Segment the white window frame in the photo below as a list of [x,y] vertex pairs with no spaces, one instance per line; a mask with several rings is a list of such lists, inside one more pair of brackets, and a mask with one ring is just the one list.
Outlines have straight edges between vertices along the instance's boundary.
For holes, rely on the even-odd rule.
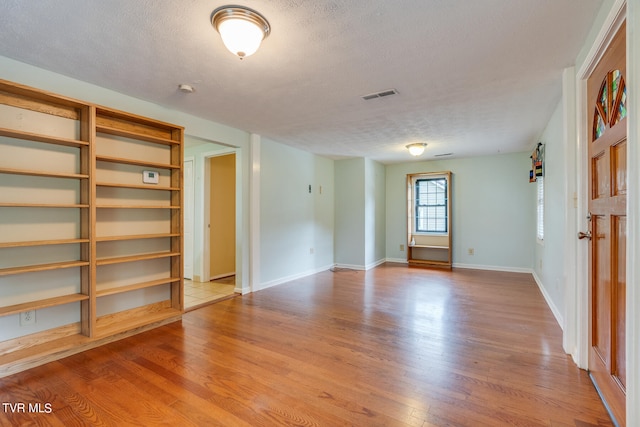
[[545,202],[544,179],[543,175],[536,178],[536,236],[538,243],[544,243],[544,208]]

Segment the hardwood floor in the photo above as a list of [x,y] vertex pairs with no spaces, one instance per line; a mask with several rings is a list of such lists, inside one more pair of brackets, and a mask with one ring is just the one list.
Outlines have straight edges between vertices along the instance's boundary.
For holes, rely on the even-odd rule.
[[[0,380],[0,425],[121,426],[125,425],[316,426],[606,426],[612,424],[587,375],[561,349],[561,331],[530,275],[466,270],[447,271],[412,269],[400,264],[386,264],[368,272],[325,272],[255,293],[230,299],[187,313],[183,320]],[[10,410],[20,403],[41,403],[42,414]]]

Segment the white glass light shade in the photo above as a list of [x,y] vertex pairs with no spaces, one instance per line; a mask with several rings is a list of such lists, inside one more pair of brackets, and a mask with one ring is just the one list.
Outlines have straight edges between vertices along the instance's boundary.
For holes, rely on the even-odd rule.
[[405,147],[409,150],[410,154],[414,156],[419,156],[423,154],[427,145],[426,143],[413,143],[415,144],[410,144]]
[[220,23],[218,30],[225,45],[229,51],[242,58],[247,57],[255,53],[258,49],[263,39],[264,33],[258,26],[251,22],[240,19],[230,19]]
[[270,29],[269,24],[264,17],[257,12],[250,9],[238,6],[225,6],[214,10],[212,17],[212,25],[219,32],[224,44],[228,50],[242,59],[255,53],[260,46],[263,39],[268,36]]

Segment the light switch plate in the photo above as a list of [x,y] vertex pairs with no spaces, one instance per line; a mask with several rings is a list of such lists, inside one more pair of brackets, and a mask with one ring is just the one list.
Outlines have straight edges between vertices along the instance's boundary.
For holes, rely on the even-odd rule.
[[159,173],[155,171],[149,171],[145,170],[144,172],[143,170],[143,183],[154,184],[158,184],[159,180]]

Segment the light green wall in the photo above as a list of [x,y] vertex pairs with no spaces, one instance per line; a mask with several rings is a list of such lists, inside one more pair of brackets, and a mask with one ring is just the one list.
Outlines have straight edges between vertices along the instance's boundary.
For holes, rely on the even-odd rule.
[[[531,164],[528,152],[471,158],[420,162],[389,165],[386,170],[387,219],[386,234],[386,253],[389,260],[406,261],[406,252],[400,250],[400,245],[406,245],[407,228],[406,197],[406,173],[452,171],[452,208],[453,266],[530,272],[535,241],[535,214],[534,185],[528,182],[528,174]],[[474,255],[468,255],[468,248],[474,248]]]
[[385,260],[386,255],[386,168],[382,164],[370,159],[365,159],[365,209],[364,213],[365,221],[365,267],[369,268]]
[[386,199],[385,182],[386,170],[384,165],[371,159],[362,158],[335,161],[336,178],[335,247],[335,263],[341,266],[359,269],[369,269],[382,262],[386,259],[386,249],[385,245],[386,237],[385,229],[386,225]]
[[559,103],[539,140],[545,145],[545,174],[544,178],[545,202],[544,224],[545,228],[544,242],[536,242],[533,268],[539,283],[543,288],[554,307],[554,311],[562,316],[564,309],[564,250],[565,228],[565,203],[564,199],[565,173],[564,165],[566,161],[564,147],[562,103]]
[[334,234],[335,262],[340,265],[364,268],[366,263],[364,246],[365,236],[364,216],[365,212],[365,158],[360,158],[335,161],[335,181],[336,185],[335,202],[335,230]]
[[261,139],[260,180],[260,241],[261,287],[268,287],[299,276],[313,273],[333,266],[333,250],[334,174],[333,161],[307,152],[274,142],[267,139]]

